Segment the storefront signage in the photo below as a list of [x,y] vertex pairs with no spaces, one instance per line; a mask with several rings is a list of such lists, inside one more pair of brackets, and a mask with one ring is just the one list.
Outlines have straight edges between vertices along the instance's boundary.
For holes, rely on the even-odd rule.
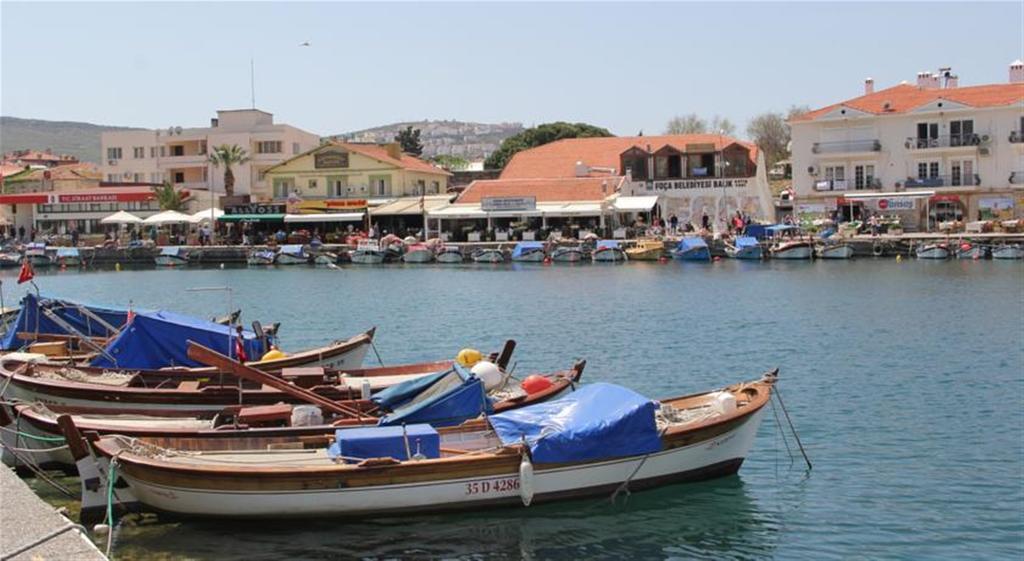
[[368,205],[366,199],[317,199],[315,200],[301,200],[289,201],[287,208],[288,214],[307,214],[343,211],[348,212],[365,210]]
[[702,153],[715,152],[715,145],[712,143],[690,143],[686,144],[685,151],[688,153]]
[[796,205],[796,214],[823,214],[827,212],[827,205],[824,203],[802,203]]
[[905,211],[917,209],[916,202],[917,198],[907,197],[891,197],[889,198],[882,198],[875,200],[875,207],[881,211]]
[[87,194],[66,194],[52,195],[51,198],[55,198],[54,203],[84,203],[107,202],[115,202],[138,201],[150,200],[154,198],[154,193],[119,193]]
[[484,211],[515,211],[536,210],[536,197],[485,197],[481,199],[481,209]]
[[234,205],[225,207],[224,212],[228,215],[254,215],[277,214],[285,214],[285,204],[253,203],[242,205]]
[[338,151],[325,151],[315,154],[314,159],[314,166],[316,169],[331,168],[345,168],[349,167],[349,153]]
[[664,191],[700,189],[729,188],[747,188],[749,180],[744,178],[739,179],[735,178],[707,178],[705,179],[687,179],[655,181],[647,183],[647,191]]

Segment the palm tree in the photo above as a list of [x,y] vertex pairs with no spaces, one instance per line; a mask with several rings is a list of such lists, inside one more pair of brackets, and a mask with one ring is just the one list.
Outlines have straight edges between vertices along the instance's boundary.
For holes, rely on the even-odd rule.
[[231,165],[246,163],[249,159],[247,152],[237,144],[231,145],[224,144],[213,148],[209,156],[209,162],[216,167],[224,166],[224,176],[225,194],[230,197],[234,195],[234,176]]
[[161,186],[153,186],[152,188],[161,211],[171,210],[178,211],[182,210],[184,206],[180,195],[170,183],[165,181]]

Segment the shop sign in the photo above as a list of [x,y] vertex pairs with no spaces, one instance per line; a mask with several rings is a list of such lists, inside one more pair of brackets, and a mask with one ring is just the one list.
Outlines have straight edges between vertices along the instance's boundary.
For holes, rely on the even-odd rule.
[[796,214],[823,214],[828,211],[826,203],[800,203],[796,205]]
[[318,199],[314,200],[289,200],[286,211],[290,214],[312,214],[345,211],[358,211],[365,210],[368,204],[366,199]]
[[667,191],[701,189],[744,188],[748,186],[749,180],[744,178],[708,178],[704,179],[687,179],[655,181],[647,183],[647,191]]
[[484,211],[523,211],[536,209],[536,197],[485,197],[481,199],[481,209]]
[[888,198],[882,198],[875,200],[875,206],[878,211],[907,211],[916,209],[916,198],[908,197],[892,197]]
[[314,166],[317,169],[332,168],[345,168],[349,167],[349,153],[340,151],[331,150],[320,152],[314,155]]
[[230,215],[254,215],[281,214],[285,214],[285,205],[273,203],[249,203],[251,204],[226,206],[224,210],[225,214]]
[[144,193],[105,193],[99,194],[95,193],[71,194],[50,194],[50,204],[59,203],[84,203],[117,202],[142,201],[153,199],[155,195],[151,192]]

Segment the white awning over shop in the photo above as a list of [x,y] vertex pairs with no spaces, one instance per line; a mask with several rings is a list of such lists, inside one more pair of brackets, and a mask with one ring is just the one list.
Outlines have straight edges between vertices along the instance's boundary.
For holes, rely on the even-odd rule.
[[575,203],[547,204],[538,205],[538,209],[541,210],[544,216],[554,217],[563,216],[599,216],[603,214],[601,202],[577,202]]
[[362,221],[364,217],[364,212],[355,212],[353,213],[330,213],[308,214],[288,214],[284,215],[284,223],[314,223],[337,222],[355,222]]
[[861,193],[841,194],[842,197],[848,200],[870,200],[881,199],[904,198],[927,198],[935,195],[935,191],[908,191],[896,192],[874,193]]
[[143,219],[125,211],[118,211],[100,220],[101,224],[138,224],[143,222]]
[[421,197],[403,197],[398,199],[394,199],[377,207],[370,209],[371,216],[391,216],[414,215],[422,214],[424,210],[428,213],[432,211],[446,206],[450,203],[451,195],[430,195],[422,197],[422,209],[421,206]]
[[191,223],[191,216],[172,210],[167,210],[151,216],[142,221],[144,224],[151,225],[176,224],[181,223]]
[[482,219],[488,217],[488,213],[482,210],[479,204],[458,204],[454,205],[448,205],[428,212],[428,217],[435,219]]
[[211,215],[214,221],[215,221],[224,215],[224,211],[219,209],[214,208],[199,211],[191,215],[191,222],[197,224],[202,222],[211,220]]
[[648,212],[652,210],[657,203],[659,197],[655,196],[617,196],[613,202],[613,207],[616,212]]

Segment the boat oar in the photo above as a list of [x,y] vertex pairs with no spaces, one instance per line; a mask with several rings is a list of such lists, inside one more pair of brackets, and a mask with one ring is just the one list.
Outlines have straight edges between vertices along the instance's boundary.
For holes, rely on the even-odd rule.
[[193,341],[188,341],[188,356],[193,360],[233,374],[241,378],[272,387],[288,395],[320,407],[325,410],[336,414],[359,418],[365,417],[360,411],[323,397],[316,393],[298,386],[281,378],[269,374],[241,363]]

